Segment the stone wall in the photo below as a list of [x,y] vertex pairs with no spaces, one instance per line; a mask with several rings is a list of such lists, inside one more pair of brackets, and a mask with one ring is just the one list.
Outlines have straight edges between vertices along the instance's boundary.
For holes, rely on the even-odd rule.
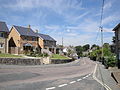
[[19,58],[0,58],[0,64],[4,64],[13,65],[40,65],[41,63],[41,59],[33,59]]
[[57,64],[68,63],[73,61],[73,59],[51,59],[51,64]]
[[30,58],[0,58],[0,64],[14,65],[35,65],[48,64],[57,64],[68,63],[74,61],[71,59],[61,59],[63,60],[59,59],[49,59],[49,57],[45,57],[45,58],[38,59]]

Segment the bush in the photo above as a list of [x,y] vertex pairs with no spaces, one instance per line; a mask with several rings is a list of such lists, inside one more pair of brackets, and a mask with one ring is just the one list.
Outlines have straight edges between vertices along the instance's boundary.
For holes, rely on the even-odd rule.
[[46,53],[44,53],[44,57],[48,57],[49,55]]
[[90,59],[96,61],[97,60],[101,62],[102,62],[103,66],[104,64],[106,68],[110,67],[114,67],[116,64],[117,58],[116,60],[115,54],[112,53],[110,48],[109,44],[104,44],[103,53],[104,51],[104,56],[102,59],[102,49],[98,48],[100,49],[94,50],[91,52],[89,54]]
[[108,60],[106,62],[108,67],[114,67],[116,65],[116,61],[117,61],[115,57],[113,56],[108,57]]

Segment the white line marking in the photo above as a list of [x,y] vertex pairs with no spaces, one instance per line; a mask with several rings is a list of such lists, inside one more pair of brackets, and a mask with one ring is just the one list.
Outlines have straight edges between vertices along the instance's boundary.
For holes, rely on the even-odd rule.
[[86,77],[83,77],[84,80]]
[[105,84],[104,85],[109,89],[107,90],[112,90],[110,87]]
[[77,79],[77,81],[81,81],[83,79]]
[[87,74],[90,76],[92,74]]
[[97,78],[95,75],[97,68],[97,64],[96,64],[93,74],[93,79],[94,79],[99,83],[107,89],[105,90],[112,90],[109,86],[105,84],[98,79]]
[[62,84],[57,87],[62,87],[67,85],[69,84]]
[[46,90],[51,90],[57,88],[55,87],[49,87],[51,88],[46,88]]
[[76,82],[77,81],[71,81],[70,84],[72,84]]

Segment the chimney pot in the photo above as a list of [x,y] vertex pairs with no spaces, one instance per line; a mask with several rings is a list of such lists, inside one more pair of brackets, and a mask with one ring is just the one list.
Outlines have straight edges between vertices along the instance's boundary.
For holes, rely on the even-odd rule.
[[32,26],[28,25],[28,29],[29,28]]
[[38,33],[38,30],[36,28],[35,32]]

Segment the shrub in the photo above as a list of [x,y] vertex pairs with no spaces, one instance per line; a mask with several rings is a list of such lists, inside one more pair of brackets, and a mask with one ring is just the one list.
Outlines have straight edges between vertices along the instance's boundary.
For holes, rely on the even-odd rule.
[[46,53],[42,54],[45,56],[43,57],[47,57],[50,56]]

